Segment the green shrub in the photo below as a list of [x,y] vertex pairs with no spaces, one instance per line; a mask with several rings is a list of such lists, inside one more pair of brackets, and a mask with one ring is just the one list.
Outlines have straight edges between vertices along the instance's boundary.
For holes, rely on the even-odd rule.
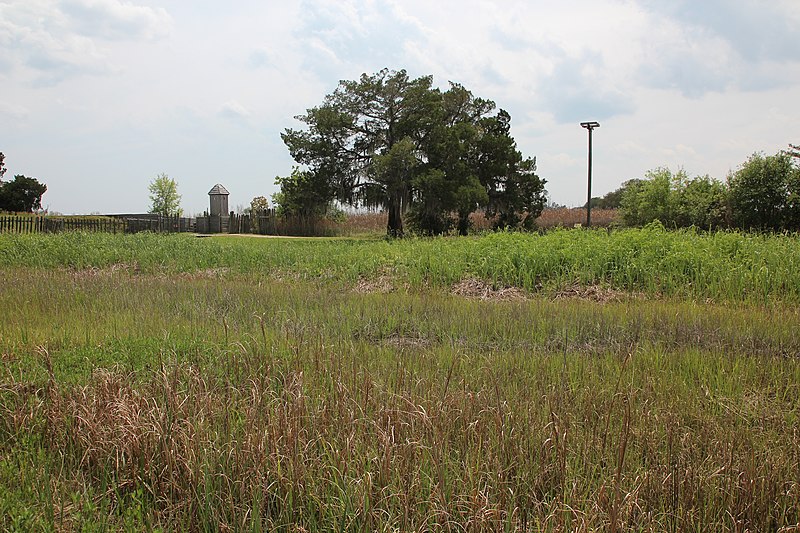
[[736,227],[743,229],[772,230],[800,230],[800,168],[793,163],[791,155],[783,152],[771,156],[755,153],[736,172],[729,176],[730,199],[733,222]]
[[700,176],[690,179],[683,169],[673,174],[668,168],[661,167],[647,172],[644,179],[627,181],[621,195],[620,206],[624,223],[630,226],[642,226],[657,220],[667,228],[692,227],[708,230],[718,229],[727,226],[727,190],[724,184],[708,176]]

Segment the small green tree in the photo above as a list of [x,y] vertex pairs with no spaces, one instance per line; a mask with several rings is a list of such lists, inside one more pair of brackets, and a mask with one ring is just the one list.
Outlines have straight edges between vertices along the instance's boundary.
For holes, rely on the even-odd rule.
[[519,160],[512,168],[509,178],[505,184],[505,189],[502,196],[505,207],[500,213],[501,227],[518,225],[524,229],[529,231],[534,229],[536,219],[541,215],[547,200],[547,194],[544,187],[546,181],[540,178],[536,172],[536,157]]
[[[592,209],[618,209],[620,206],[622,197],[625,190],[630,183],[637,180],[631,180],[626,182],[620,187],[613,191],[611,191],[601,197],[592,197],[591,204]],[[584,203],[584,209],[586,206]]]
[[792,156],[784,151],[771,156],[755,153],[736,172],[729,176],[731,214],[734,225],[742,229],[773,230],[800,229],[800,169],[792,162]]
[[180,216],[181,212],[180,203],[181,197],[178,193],[177,182],[173,179],[169,178],[167,174],[163,173],[157,175],[150,184],[148,188],[150,193],[151,206],[149,212],[163,216]]
[[285,177],[277,176],[275,183],[280,186],[280,192],[273,194],[272,198],[279,216],[298,216],[310,218],[320,218],[325,215],[332,201],[329,182],[322,177],[320,173],[308,170],[301,170],[297,167],[294,167],[291,174]]
[[267,198],[263,196],[257,196],[252,199],[248,209],[252,220],[251,227],[251,231],[254,233],[260,233],[261,229],[259,225],[261,224],[261,217],[269,208],[269,202]]
[[644,179],[629,180],[620,190],[620,208],[624,224],[634,226],[642,226],[658,220],[664,227],[687,227],[692,226],[708,230],[719,228],[727,225],[727,190],[724,184],[708,176],[700,176],[690,179],[683,169],[673,174],[668,168],[658,168],[647,172]]
[[41,201],[42,195],[47,191],[47,186],[41,183],[35,178],[27,177],[23,175],[16,175],[12,181],[4,182],[0,182],[0,211],[21,212],[30,212],[41,208]]
[[495,229],[521,226],[526,229],[532,229],[536,219],[541,213],[547,201],[546,181],[536,174],[537,167],[536,158],[524,158],[510,133],[511,116],[501,108],[495,116],[484,117],[478,124],[483,133],[478,142],[476,173],[488,196],[485,213],[488,217],[496,217]]
[[661,167],[647,172],[644,179],[629,182],[622,195],[620,206],[624,223],[631,226],[641,226],[657,220],[667,227],[675,225],[674,213],[676,205],[676,196],[673,192],[673,181],[679,182],[685,179],[685,173],[681,170],[674,176],[669,169]]
[[269,209],[269,202],[267,198],[263,196],[257,196],[252,199],[250,205],[250,212],[254,215],[258,213],[263,212]]
[[727,189],[723,183],[706,175],[682,182],[678,184],[675,217],[676,226],[685,227],[693,226],[707,230],[713,230],[727,226],[727,213],[728,193]]

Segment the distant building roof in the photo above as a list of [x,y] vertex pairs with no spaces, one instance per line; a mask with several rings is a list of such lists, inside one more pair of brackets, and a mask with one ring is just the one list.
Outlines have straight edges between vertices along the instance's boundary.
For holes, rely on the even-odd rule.
[[222,185],[221,184],[217,184],[209,191],[208,195],[228,195],[230,194],[228,190]]

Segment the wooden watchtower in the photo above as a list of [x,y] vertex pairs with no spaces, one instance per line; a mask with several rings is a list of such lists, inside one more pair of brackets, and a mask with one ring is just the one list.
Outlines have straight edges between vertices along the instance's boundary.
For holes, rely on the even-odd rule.
[[212,233],[217,233],[225,231],[228,223],[229,214],[228,209],[228,200],[229,192],[222,184],[216,184],[209,192],[210,202],[209,231]]
[[210,203],[210,216],[228,216],[228,200],[229,192],[222,184],[217,184],[209,191]]

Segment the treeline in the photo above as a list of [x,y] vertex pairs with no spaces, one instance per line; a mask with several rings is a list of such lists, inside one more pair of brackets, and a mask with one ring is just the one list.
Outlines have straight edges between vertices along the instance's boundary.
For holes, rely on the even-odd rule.
[[620,188],[592,201],[592,208],[620,209],[622,223],[628,226],[641,226],[657,221],[669,228],[692,227],[708,230],[727,228],[762,231],[800,231],[800,154],[796,146],[790,145],[790,150],[780,152],[774,155],[754,154],[723,182],[707,175],[690,178],[683,169],[673,173],[669,168],[657,168],[646,173],[643,179],[633,179],[626,182]]

